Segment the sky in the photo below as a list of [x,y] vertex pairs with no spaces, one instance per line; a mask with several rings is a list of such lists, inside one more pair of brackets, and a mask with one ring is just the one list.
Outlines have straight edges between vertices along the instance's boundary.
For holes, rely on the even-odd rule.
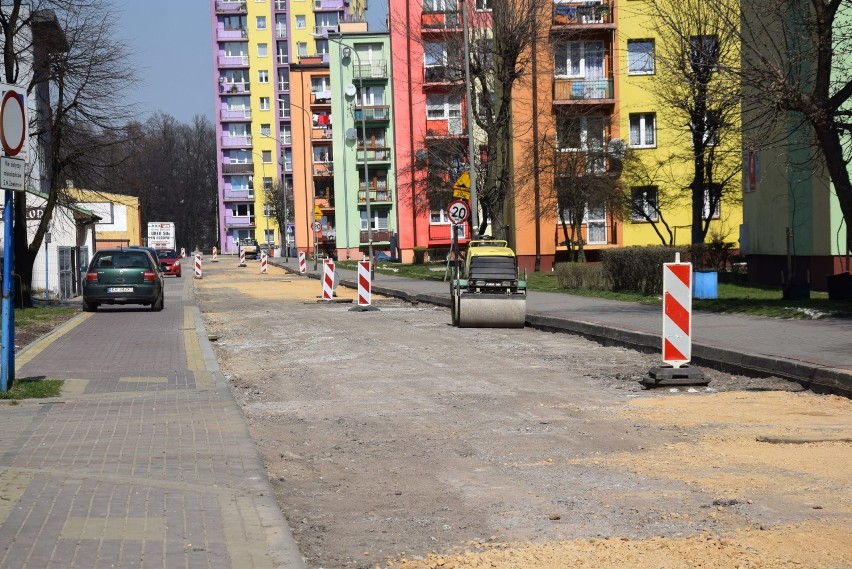
[[[136,119],[143,121],[158,111],[169,114],[181,122],[190,123],[197,114],[205,115],[213,122],[215,85],[213,75],[211,24],[212,0],[111,0],[116,12],[115,39],[126,42],[132,63],[138,71],[138,84],[129,90],[129,99],[135,103],[139,113]],[[387,0],[368,0],[368,26],[371,32],[386,30]]]

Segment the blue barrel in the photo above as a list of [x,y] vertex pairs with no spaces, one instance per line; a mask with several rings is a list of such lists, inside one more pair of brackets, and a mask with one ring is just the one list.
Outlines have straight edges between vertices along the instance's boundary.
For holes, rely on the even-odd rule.
[[718,299],[718,271],[714,270],[695,270],[693,274],[693,298],[698,299]]

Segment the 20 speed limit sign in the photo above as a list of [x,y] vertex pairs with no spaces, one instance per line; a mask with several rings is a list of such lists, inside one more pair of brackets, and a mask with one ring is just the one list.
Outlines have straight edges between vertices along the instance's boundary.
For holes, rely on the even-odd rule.
[[459,199],[460,200],[454,200],[450,202],[447,208],[447,213],[449,221],[454,224],[461,224],[466,222],[470,213],[470,209],[467,202]]

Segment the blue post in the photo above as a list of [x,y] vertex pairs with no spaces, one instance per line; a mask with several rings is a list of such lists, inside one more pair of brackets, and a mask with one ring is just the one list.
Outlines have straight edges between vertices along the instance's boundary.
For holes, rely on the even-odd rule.
[[5,190],[4,219],[4,249],[2,295],[2,354],[0,354],[2,369],[0,369],[0,390],[7,392],[14,382],[15,367],[14,348],[14,307],[13,303],[14,293],[13,271],[14,257],[13,222],[14,218],[13,201],[14,191]]

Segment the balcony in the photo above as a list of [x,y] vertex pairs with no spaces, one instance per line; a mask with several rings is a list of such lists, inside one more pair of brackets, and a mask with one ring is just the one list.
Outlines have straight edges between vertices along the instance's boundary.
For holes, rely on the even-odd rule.
[[325,178],[334,176],[333,163],[328,162],[326,163],[316,163],[312,165],[313,171],[313,176],[316,178]]
[[[388,230],[372,230],[372,243],[389,243],[392,235],[392,232]],[[360,242],[363,246],[369,244],[370,236],[366,230],[360,230]]]
[[233,29],[217,28],[217,40],[224,41],[229,41],[245,39],[246,41],[248,38],[248,30],[240,28]]
[[251,121],[251,109],[220,109],[220,117],[222,121]]
[[330,125],[328,126],[316,126],[316,125],[312,128],[311,135],[312,140],[331,140],[333,137],[333,129]]
[[222,171],[223,175],[237,175],[252,174],[254,170],[254,166],[253,162],[229,162],[227,158],[222,162]]
[[560,79],[558,78],[554,80],[553,100],[554,104],[577,102],[591,103],[595,104],[608,103],[614,103],[614,90],[612,78],[596,79]]
[[224,188],[223,197],[225,201],[254,201],[254,191],[248,188],[236,189],[231,188],[229,184],[225,184]]
[[465,123],[461,117],[453,117],[448,119],[427,119],[426,124],[427,129],[426,136],[428,138],[437,139],[451,137],[460,137],[466,135],[465,128]]
[[441,11],[437,12],[424,10],[421,15],[421,30],[424,32],[434,31],[461,30],[461,23],[462,19],[459,11]]
[[424,83],[429,84],[443,84],[463,81],[463,69],[457,67],[437,66],[431,66],[427,67],[424,67]]
[[233,2],[224,0],[216,0],[216,14],[246,14],[247,12],[246,1]]
[[311,93],[311,98],[310,103],[312,106],[317,105],[330,105],[331,103],[332,94],[330,90],[326,91],[317,91]]
[[379,162],[390,162],[391,158],[391,149],[386,147],[369,146],[365,149],[363,146],[359,146],[356,151],[356,161],[363,163],[365,158],[364,157],[366,150],[366,158],[370,163]]
[[[368,191],[369,193],[371,204],[386,203],[392,203],[392,191],[386,188],[373,188]],[[362,204],[366,203],[367,191],[362,183],[358,193],[358,202]]]
[[236,55],[234,56],[218,55],[218,64],[220,68],[249,67],[249,56],[247,55]]
[[353,78],[358,79],[366,80],[373,79],[387,79],[388,75],[387,62],[383,61],[377,61],[360,64],[361,65],[355,64],[353,70]]
[[313,5],[314,11],[342,11],[344,8],[344,0],[313,0]]
[[612,4],[603,2],[593,3],[583,2],[585,3],[559,3],[554,5],[553,22],[554,27],[565,27],[569,29],[585,28],[589,27],[610,29],[614,24]]
[[225,226],[229,228],[255,228],[255,215],[247,216],[234,216],[231,214],[226,214],[224,220]]
[[359,122],[362,118],[366,121],[386,121],[390,120],[390,111],[389,106],[358,106],[354,108],[354,119]]
[[[430,224],[429,229],[429,241],[437,241],[450,242],[452,239],[452,224],[446,223],[441,223],[437,224]],[[458,235],[459,239],[468,239],[468,224],[460,224]]]
[[252,144],[252,140],[251,135],[244,135],[238,136],[226,134],[222,134],[221,141],[222,147],[235,148],[239,148],[250,147]]
[[226,95],[242,95],[250,93],[250,83],[230,83],[220,80],[219,87],[220,93]]
[[327,38],[329,33],[334,34],[339,33],[339,25],[335,24],[336,25],[319,25],[314,27],[313,31],[313,35],[315,36]]

